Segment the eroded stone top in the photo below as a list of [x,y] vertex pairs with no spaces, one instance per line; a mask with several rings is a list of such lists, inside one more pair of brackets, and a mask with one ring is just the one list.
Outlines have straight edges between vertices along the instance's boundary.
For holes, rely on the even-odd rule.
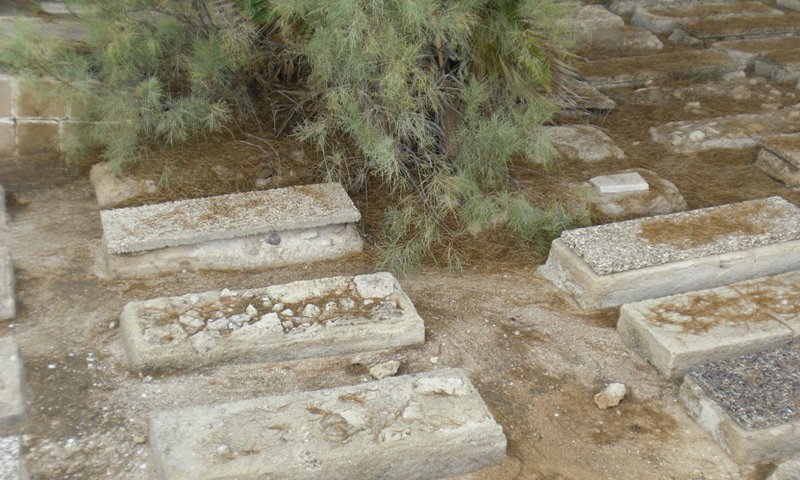
[[272,232],[319,227],[328,225],[357,222],[360,218],[359,212],[341,185],[337,183],[328,183],[275,189],[164,203],[160,204],[101,211],[101,219],[107,251],[114,254],[131,253],[181,245],[190,245],[210,241],[265,234]]
[[693,369],[690,374],[707,395],[721,406],[736,423],[747,429],[760,429],[800,421],[800,349],[789,347],[711,363]]
[[616,273],[737,251],[791,241],[800,240],[800,208],[779,197],[771,197],[766,199],[756,200],[655,217],[639,219],[571,230],[562,233],[561,240],[582,259],[586,262],[595,273],[602,275]]
[[795,134],[777,135],[764,137],[761,142],[761,147],[778,156],[797,167],[800,168],[800,133]]

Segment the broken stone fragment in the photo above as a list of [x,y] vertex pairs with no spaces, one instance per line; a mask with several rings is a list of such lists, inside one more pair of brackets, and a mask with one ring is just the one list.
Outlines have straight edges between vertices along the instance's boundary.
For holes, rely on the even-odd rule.
[[314,304],[307,304],[302,311],[302,316],[312,318],[318,317],[321,312],[320,308]]
[[621,383],[610,383],[605,389],[594,396],[594,403],[601,409],[605,409],[618,406],[625,396],[627,392],[626,386]]
[[374,379],[378,380],[395,375],[400,367],[400,362],[396,360],[392,360],[387,362],[381,363],[374,366],[369,369],[369,373]]

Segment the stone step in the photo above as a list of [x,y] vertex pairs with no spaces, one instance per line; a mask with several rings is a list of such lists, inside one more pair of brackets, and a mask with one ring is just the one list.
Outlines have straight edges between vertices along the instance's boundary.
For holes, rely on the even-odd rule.
[[136,207],[100,211],[103,230],[103,251],[107,273],[130,276],[191,269],[214,269],[229,270],[256,269],[336,258],[361,251],[363,243],[354,224],[360,220],[360,214],[340,184],[328,183],[250,192]]
[[132,302],[125,306],[120,317],[120,327],[130,367],[136,370],[162,370],[199,367],[214,364],[277,361],[338,355],[363,351],[388,349],[423,343],[425,337],[424,324],[411,301],[391,274],[377,273],[352,277],[338,277],[304,281],[240,291],[226,290]]
[[8,249],[0,244],[0,320],[9,320],[14,318],[16,314],[15,287],[15,280],[12,260]]
[[590,58],[620,57],[636,55],[652,54],[663,49],[663,44],[657,37],[647,30],[638,27],[626,26],[619,26],[596,29],[588,32],[586,37],[579,42],[575,50],[578,55]]
[[777,37],[800,34],[800,13],[789,13],[784,15],[774,16],[755,16],[715,19],[699,19],[692,22],[685,22],[673,32],[669,39],[674,42],[687,45],[709,47],[715,42],[727,40],[738,40]]
[[11,337],[1,337],[0,342],[0,380],[0,428],[16,427],[23,422],[26,416],[26,412],[23,386],[24,380],[23,366],[18,345],[15,339]]
[[6,437],[0,437],[0,479],[5,480],[28,480],[28,475],[20,459],[20,441],[19,437],[11,436]]
[[791,134],[762,137],[761,146],[757,159],[756,165],[767,174],[791,187],[800,187],[800,133],[796,134]]
[[[784,49],[764,53],[757,58],[754,63],[754,68],[756,73],[781,83],[792,83],[797,82],[800,77],[800,49]],[[791,37],[796,38],[800,40],[800,37]]]
[[704,363],[774,348],[800,337],[800,279],[800,271],[716,288],[623,305],[616,329],[626,343],[652,364],[666,378],[680,377],[692,368]]
[[688,413],[735,461],[745,464],[789,455],[800,452],[800,345],[791,345],[775,350],[752,354],[707,364],[692,370],[686,377],[680,391],[680,399]]
[[800,103],[793,106],[758,114],[743,114],[720,117],[698,121],[682,121],[672,122],[650,129],[652,140],[666,146],[670,151],[680,154],[690,154],[713,149],[743,149],[756,147],[764,136],[800,131]]
[[714,3],[683,6],[660,6],[636,8],[631,18],[630,24],[644,28],[655,33],[670,33],[686,22],[690,23],[699,19],[706,20],[745,17],[770,16],[783,15],[782,11],[770,7],[760,2],[750,1],[742,1],[733,3]]
[[691,50],[630,57],[612,58],[583,62],[578,65],[579,70],[585,77],[587,81],[597,88],[632,87],[643,86],[656,81],[663,81],[684,78],[704,78],[709,79],[743,75],[743,71],[746,66],[743,62],[730,57],[722,52],[710,50]]
[[769,53],[775,51],[795,51],[800,49],[800,36],[787,36],[785,37],[780,37],[750,40],[723,41],[713,43],[713,48],[721,50],[733,57],[740,59],[748,64],[748,66],[753,66],[756,60],[760,55]]
[[573,296],[584,309],[602,308],[680,293],[716,287],[754,278],[800,270],[800,208],[779,197],[755,200],[655,217],[638,219],[565,231],[553,242],[547,262],[539,270],[540,274]]
[[435,372],[389,378],[359,385],[270,397],[156,413],[150,420],[150,440],[159,480],[231,479],[250,480],[271,478],[301,480],[323,479],[330,480],[370,479],[399,480],[436,479],[467,473],[504,460],[506,445],[505,436],[466,375],[461,370],[448,369]]

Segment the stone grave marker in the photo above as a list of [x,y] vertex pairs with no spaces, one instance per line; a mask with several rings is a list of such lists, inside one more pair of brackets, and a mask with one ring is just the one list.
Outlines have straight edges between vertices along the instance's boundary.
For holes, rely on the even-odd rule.
[[[591,206],[604,216],[612,219],[617,220],[672,213],[686,210],[686,201],[673,183],[661,177],[653,171],[645,169],[630,169],[607,177],[612,177],[611,183],[604,186],[601,190],[592,182],[604,177],[596,177],[587,183],[592,189],[588,197]],[[622,186],[618,185],[614,179],[631,179],[623,182]],[[614,192],[609,190],[628,190]]]

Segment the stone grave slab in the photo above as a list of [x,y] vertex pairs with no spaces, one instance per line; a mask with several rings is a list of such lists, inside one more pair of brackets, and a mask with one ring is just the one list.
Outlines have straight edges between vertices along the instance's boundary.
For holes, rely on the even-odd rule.
[[424,322],[394,277],[387,272],[351,277],[337,277],[304,281],[240,291],[226,290],[132,302],[125,306],[120,316],[120,325],[130,368],[137,370],[162,370],[197,367],[212,364],[279,361],[337,355],[363,351],[389,349],[424,343]]
[[645,179],[637,172],[622,173],[593,177],[589,182],[599,194],[618,193],[629,193],[649,190],[649,185]]
[[583,308],[602,308],[696,290],[718,287],[736,282],[800,269],[800,208],[779,197],[762,199],[654,217],[624,221],[566,231],[553,242],[547,262],[539,270],[540,274],[573,296]]
[[754,16],[714,19],[698,19],[692,22],[685,22],[670,35],[669,40],[678,43],[693,46],[703,46],[708,47],[716,41],[753,39],[794,35],[800,34],[800,13],[789,13],[784,15],[772,16]]
[[611,159],[620,159],[625,158],[624,152],[614,144],[613,140],[598,127],[591,125],[570,125],[566,126],[543,127],[545,131],[561,155],[587,162],[593,162]]
[[686,377],[680,391],[680,399],[689,415],[736,461],[744,464],[792,454],[800,450],[800,387],[800,351],[796,344],[779,349],[751,354],[707,364],[693,369]]
[[157,189],[155,182],[151,180],[140,180],[132,178],[116,177],[111,168],[107,163],[104,162],[93,165],[90,171],[90,180],[94,188],[97,202],[100,208],[112,208],[137,197],[149,193],[154,193]]
[[769,53],[775,51],[787,50],[791,51],[800,49],[800,36],[779,37],[749,40],[724,41],[714,42],[713,48],[721,50],[733,57],[738,58],[745,62],[750,66],[753,66],[760,55]]
[[26,471],[20,460],[20,441],[19,437],[11,436],[0,437],[0,479],[5,480],[27,480],[28,478]]
[[796,134],[777,135],[764,137],[761,141],[761,147],[755,164],[763,171],[772,177],[792,187],[800,187],[800,133]]
[[103,233],[102,252],[107,273],[113,275],[134,276],[173,271],[210,269],[229,270],[256,269],[337,258],[361,251],[363,245],[355,224],[360,218],[360,214],[340,184],[328,183],[250,192],[136,207],[100,211]]
[[636,8],[629,24],[643,28],[655,33],[670,33],[685,22],[691,22],[701,19],[705,20],[744,17],[769,16],[783,15],[782,11],[770,7],[761,2],[749,1],[742,1],[733,3],[720,3],[700,4],[685,6],[661,6]]
[[647,30],[638,27],[626,26],[611,27],[595,29],[587,33],[586,37],[579,42],[577,48],[578,54],[589,58],[612,57],[622,57],[632,55],[652,54],[663,49],[663,44],[657,37]]
[[789,343],[800,334],[800,305],[795,302],[800,296],[800,272],[761,278],[727,286],[622,305],[617,330],[626,343],[652,364],[664,377],[675,378],[683,375],[692,368],[700,364],[770,349]]
[[[800,77],[800,49],[783,49],[764,53],[755,60],[754,69],[757,74],[762,75],[780,83],[789,83],[797,81]],[[794,37],[799,40],[800,37]]]
[[668,123],[650,130],[652,140],[665,146],[674,153],[683,154],[690,154],[712,149],[745,149],[757,146],[762,138],[767,135],[786,133],[800,130],[800,103],[793,106],[759,114],[744,114],[720,117],[698,121],[680,121]]
[[592,208],[608,219],[619,220],[672,213],[683,211],[687,208],[686,201],[673,183],[661,177],[653,171],[645,169],[629,169],[621,173],[635,173],[642,177],[649,187],[645,190],[617,193],[603,193],[595,191],[590,193],[588,199]]
[[18,345],[15,339],[11,337],[2,337],[0,341],[0,361],[3,367],[0,371],[0,427],[13,427],[24,421],[26,414],[23,387],[23,367]]
[[746,65],[741,61],[730,57],[722,52],[711,50],[692,50],[690,51],[670,52],[639,56],[594,60],[578,64],[578,68],[588,82],[597,88],[632,87],[643,86],[656,81],[663,81],[684,78],[725,78],[735,75],[742,75]]
[[358,385],[169,411],[155,413],[150,420],[150,443],[160,480],[222,479],[253,480],[266,478],[346,480],[358,478],[378,478],[388,480],[437,479],[466,473],[501,461],[505,458],[506,440],[501,427],[495,421],[466,375],[461,370],[447,369],[435,372],[395,377]]
[[579,10],[575,18],[575,22],[584,30],[589,31],[606,28],[621,27],[625,25],[624,20],[619,16],[611,12],[603,6],[594,4],[596,5],[585,5]]
[[14,318],[16,313],[15,288],[13,265],[9,251],[6,247],[0,246],[0,320],[9,320]]

